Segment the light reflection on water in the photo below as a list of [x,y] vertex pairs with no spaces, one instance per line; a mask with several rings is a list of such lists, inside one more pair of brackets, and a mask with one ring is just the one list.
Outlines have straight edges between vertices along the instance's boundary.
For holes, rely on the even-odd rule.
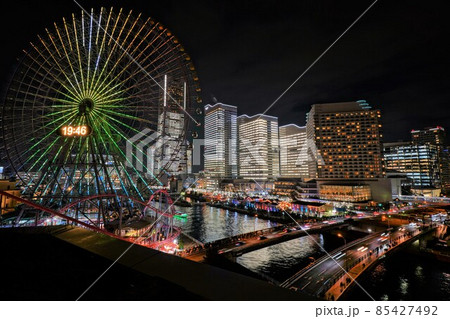
[[[418,255],[413,251],[419,247],[417,240],[410,248],[400,250],[384,259],[373,269],[359,277],[358,282],[377,300],[448,300],[450,293],[450,270],[447,263],[441,262]],[[356,286],[352,286],[346,295],[343,296],[342,300],[369,300],[367,296]]]
[[277,223],[272,222],[251,216],[240,214],[230,211],[204,205],[205,206],[183,207],[177,207],[178,211],[186,212],[189,216],[185,219],[174,219],[175,226],[181,227],[183,232],[204,243],[232,236],[272,227],[277,225]]
[[243,255],[237,258],[237,262],[243,266],[253,271],[264,274],[279,281],[283,281],[300,269],[310,261],[308,257],[320,253],[320,249],[314,241],[314,240],[321,245],[324,246],[324,240],[322,235],[312,235],[313,238],[307,237],[302,237],[254,251]]

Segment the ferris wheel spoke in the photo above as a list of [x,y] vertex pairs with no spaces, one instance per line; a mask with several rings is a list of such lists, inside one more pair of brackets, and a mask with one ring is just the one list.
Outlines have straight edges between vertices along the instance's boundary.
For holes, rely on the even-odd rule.
[[[115,118],[105,114],[102,114],[102,115],[107,117],[111,120],[118,123],[121,126],[125,127],[134,132],[133,134],[141,133],[139,132],[141,131],[137,129],[120,121]],[[97,114],[94,117],[96,120],[98,116],[100,119],[102,116]],[[119,129],[121,128],[116,128]],[[111,123],[110,125],[112,125]],[[121,133],[123,134],[123,132]],[[121,135],[123,136],[125,135]]]
[[[63,81],[52,72],[52,70],[46,67],[45,68],[45,64],[50,64],[48,61],[49,58],[44,57],[36,48],[36,52],[44,59],[43,63],[39,62],[38,60],[27,53],[28,55],[32,60],[34,62],[48,74],[53,77],[53,79],[59,83],[59,84],[70,94],[63,93],[64,95],[69,95],[68,99],[71,93],[72,96],[70,97],[74,100],[78,99],[77,95],[72,92],[66,85],[64,81]],[[31,45],[34,47],[33,43]]]
[[[140,195],[140,192],[134,184],[133,180],[129,174],[128,173],[126,168],[123,164],[123,159],[127,162],[134,172],[135,175],[143,182],[147,189],[151,189],[146,180],[141,174],[134,166],[132,162],[127,158],[126,154],[125,154],[120,150],[119,152],[122,156],[122,160],[118,161],[119,165],[123,168],[130,181],[133,186],[138,192]],[[112,139],[107,130],[105,130],[104,126],[101,126],[104,131],[108,136],[111,142],[115,144],[117,146],[116,142]],[[162,184],[160,180],[156,177],[152,174],[156,182],[157,181],[161,186]],[[134,154],[132,155],[137,161],[141,161],[139,159],[138,160]]]
[[88,50],[87,67],[87,72],[86,81],[87,95],[90,96],[90,77],[91,65],[90,67],[91,61],[92,37],[93,17],[93,8],[91,8],[91,13],[89,19],[90,17],[89,32]]
[[[152,52],[149,54],[145,56],[144,60],[140,61],[139,60],[140,57],[145,53],[148,48],[152,46],[155,41],[161,36],[163,35],[166,30],[165,28],[163,31],[158,34],[158,36],[153,39],[141,52],[136,58],[133,58],[133,56],[134,52],[138,49],[141,43],[146,39],[149,34],[149,32],[144,38],[142,42],[137,46],[133,52],[129,53],[124,49],[122,47],[123,53],[123,55],[127,54],[130,58],[128,63],[124,66],[119,74],[105,85],[104,88],[106,88],[112,83],[132,65],[136,63],[140,70],[142,70],[142,65],[145,61],[147,59],[151,56]],[[104,81],[100,84],[103,85]],[[129,78],[128,76],[127,81]],[[106,76],[105,79],[107,78]]]
[[[54,24],[56,32],[57,30],[58,37],[64,51],[64,55],[70,68],[72,74],[77,85],[78,91],[81,92],[82,92],[82,88],[80,82],[79,84],[78,78],[74,69],[74,67],[72,61],[69,56],[66,46],[65,42],[63,40],[60,32],[58,27],[57,26],[55,22]],[[65,25],[65,21],[64,19],[64,23]]]
[[[82,149],[82,144],[86,143],[86,139],[79,139],[78,144],[78,150],[75,161],[75,165],[73,170],[69,177],[67,178],[65,187],[64,188],[66,191],[70,186],[71,188],[69,191],[69,196],[72,195],[74,190],[78,191],[78,187],[74,186],[75,182],[74,178],[78,167],[79,159],[82,155],[81,156],[82,152],[78,152]],[[82,196],[82,193],[79,192],[78,195]]]
[[[103,108],[102,106],[102,112],[105,112],[115,116],[115,117],[102,113],[102,115],[104,115],[111,119],[120,123],[123,123],[118,120],[117,121],[116,117],[121,118],[131,119],[140,122],[150,124],[157,124],[157,121],[148,120],[146,119],[127,114],[116,111],[110,110],[107,108]],[[101,114],[97,112],[96,114]],[[125,124],[125,123],[122,124],[126,125]]]
[[[117,128],[113,126],[107,121],[99,117],[99,119],[111,129],[113,130],[123,138],[126,139],[128,138],[121,133]],[[120,149],[120,153],[124,156],[124,158],[131,166],[135,172],[139,175],[141,174],[134,168],[134,166],[123,152]],[[117,143],[112,138],[109,133],[105,130],[104,125],[100,125],[100,126],[107,134],[112,142],[118,147]],[[136,155],[132,153],[132,157],[136,159],[136,161],[140,163],[143,167],[145,166],[140,159],[136,157]],[[155,179],[157,181],[162,185],[162,184],[156,176],[155,177],[151,171],[150,173]],[[139,150],[144,156],[144,154],[143,150],[136,148],[136,150]],[[134,145],[133,143],[130,144]]]
[[[86,91],[86,87],[83,74],[83,69],[84,71],[83,65],[81,61],[81,53],[79,45],[78,35],[75,16],[76,15],[72,14],[73,28],[74,33],[75,37],[75,44],[78,61],[81,79],[82,87],[82,89],[85,93]],[[84,42],[84,33],[82,34],[83,38],[83,44]],[[84,18],[82,21],[83,21],[84,24]],[[83,10],[82,13],[83,14],[84,14]]]
[[[79,92],[77,88],[72,82],[72,81],[67,74],[65,68],[62,67],[54,55],[54,54],[47,45],[45,41],[39,36],[38,37],[39,39],[42,44],[46,50],[56,66],[57,66],[61,73],[72,88],[72,90],[65,86],[66,89],[70,92],[77,98],[81,98],[81,92]],[[34,45],[35,50],[39,50],[35,47]],[[50,33],[48,37],[51,37]],[[38,51],[41,56],[42,54]]]
[[[97,81],[97,84],[99,80],[103,78],[103,74],[107,68],[109,64],[112,59],[113,54],[115,53],[118,46],[118,42],[125,26],[125,23],[120,29],[118,34],[117,39],[114,40],[114,42],[113,46],[110,51],[100,74]],[[110,46],[112,40],[119,21],[123,10],[121,8],[114,24],[114,26],[108,42],[108,46]],[[97,85],[93,85],[92,91],[97,91]],[[105,29],[105,35],[107,34]]]
[[[54,135],[55,133],[59,128],[60,127],[56,127],[38,141],[31,139],[31,143],[35,143],[29,147],[22,155],[25,156],[27,155],[37,147],[40,145],[49,138],[49,137]],[[17,143],[21,143],[29,139],[27,135],[24,135],[23,140],[17,140]],[[47,124],[47,127],[48,126],[57,122],[61,120],[62,119],[57,119]],[[32,159],[35,155],[33,154],[29,159],[28,157],[28,161]],[[56,142],[59,138],[59,135],[55,140],[51,145]],[[70,117],[68,118],[70,119],[75,117],[76,113]],[[42,130],[46,128],[44,126],[40,128],[37,130]],[[40,150],[39,148],[36,152],[38,153]],[[38,132],[33,132],[36,133]]]
[[[108,18],[107,23],[105,28],[104,31],[103,39],[99,50],[98,51],[96,60],[95,65],[94,72],[92,76],[92,80],[90,84],[89,85],[90,91],[95,91],[93,85],[94,81],[95,81],[98,69],[98,68],[104,47],[105,39],[111,15],[111,12]],[[103,8],[101,8],[100,16],[98,21],[97,22],[97,33],[95,45],[97,46],[98,44],[98,40],[101,27]]]
[[[132,57],[133,52],[135,52],[143,41],[142,41],[137,45],[134,49],[130,54],[130,50],[134,43],[147,23],[148,19],[135,35],[132,41],[128,44],[127,48],[124,48],[125,43],[130,34],[137,22],[140,18],[140,14],[133,24],[131,28],[130,28],[126,37],[119,46],[122,51],[122,53],[107,75],[103,77],[103,79],[101,83],[96,82],[94,89],[98,87],[104,87],[106,88],[113,83],[127,70],[128,66],[135,62],[133,58],[129,59],[132,60],[124,67],[122,67],[120,72],[113,78],[107,83],[105,83],[107,80],[117,68],[122,61],[125,56]],[[102,93],[102,91],[99,92]]]
[[[114,164],[113,164],[120,181],[122,188],[127,195],[129,195],[126,185],[126,183],[122,180],[121,176],[120,178],[121,173],[117,166],[117,163],[121,166],[123,171],[126,175],[128,177],[128,181],[133,187],[140,196],[142,198],[141,192],[138,189],[134,183],[126,168],[123,166],[122,161],[113,161]],[[99,134],[99,137],[104,148],[107,152],[108,155],[111,156],[107,150],[108,150],[108,146],[105,140],[103,139],[102,134]]]
[[[41,137],[38,141],[34,136],[36,135],[37,131],[44,130],[47,128],[43,126],[34,131],[32,130],[27,130],[29,131],[23,133],[21,137],[15,139],[15,143],[24,143],[29,142],[30,144],[32,143],[36,143],[31,145],[30,146],[30,147],[22,153],[23,157],[28,154],[36,147],[43,143],[48,138],[55,135],[55,132],[60,128],[58,127],[52,130],[43,137]],[[47,124],[48,127],[51,124]]]
[[[28,84],[29,87],[34,89],[37,91],[43,91],[45,88],[55,92],[63,96],[64,96],[71,101],[74,101],[76,97],[74,95],[70,94],[67,93],[60,90],[53,85],[50,85],[54,83],[52,82],[51,84],[46,82],[45,80],[49,74],[53,79],[53,80],[59,83],[61,83],[59,81],[55,79],[54,75],[51,73],[49,69],[47,69],[41,65],[40,65],[38,61],[30,56],[30,57],[35,64],[39,65],[39,69],[34,67],[32,63],[30,63],[27,67],[35,73],[33,79],[32,77],[31,81],[34,82],[37,75],[38,76],[42,79],[39,82],[39,87],[30,83],[31,84]],[[45,74],[40,71],[40,69],[42,69],[47,72]],[[60,85],[63,87],[61,84]]]
[[[146,72],[145,71],[144,77],[146,82],[150,82],[151,84],[163,89],[162,85],[156,80],[163,77],[163,70],[161,70],[161,73],[156,73],[158,74],[153,76]],[[110,94],[110,92],[121,85],[121,83],[124,83],[135,77],[140,73],[142,73],[142,69],[138,67],[138,69],[133,72],[134,73],[129,74],[127,78],[123,79],[122,82],[117,84],[113,87],[109,89],[104,93],[106,94]],[[167,67],[167,64],[171,63],[177,60],[179,60],[179,58],[174,58],[174,59],[158,66],[153,68],[151,72],[155,72],[159,70],[160,68]],[[156,61],[152,61],[151,63],[147,64],[144,68],[148,69],[149,67],[153,65]],[[128,86],[124,91],[128,91],[134,88],[134,86]],[[171,71],[173,72],[182,68],[178,68],[176,69],[172,69]],[[118,93],[114,92],[112,96]],[[167,52],[165,53],[170,53],[171,51],[171,50]],[[125,71],[125,68],[122,70]]]
[[[29,102],[33,105],[35,104],[35,100],[36,98],[40,98],[45,100],[47,99],[55,102],[68,104],[70,105],[74,103],[74,101],[72,100],[68,100],[60,98],[47,95],[41,94],[37,92],[32,92],[26,91],[22,89],[18,89],[14,92],[22,94],[27,98],[24,98],[16,97],[16,100],[24,102]],[[38,88],[32,85],[29,85],[29,88],[34,88],[37,90]],[[27,97],[29,97],[33,97],[35,99],[31,99]]]
[[[158,90],[152,93],[159,96],[159,89],[163,89],[161,86],[156,80],[163,76],[159,75],[151,78],[146,75],[142,75],[142,81],[139,81],[133,84],[128,83],[127,87],[119,90],[117,89],[111,92],[106,93],[100,101],[103,103],[112,103],[118,100],[117,99],[116,96],[124,95],[126,93],[135,89],[140,86],[143,81],[149,82],[149,89],[154,87]],[[133,77],[131,76],[127,78],[122,80],[121,82],[117,84],[117,87],[121,87],[125,83],[136,77],[140,72],[136,72]]]
[[[28,167],[28,172],[30,172],[34,173],[34,169],[37,164],[40,163],[41,159],[46,155],[47,155],[53,146],[55,143],[56,145],[57,140],[56,140],[46,148],[39,158],[38,157],[29,169]],[[37,171],[38,172],[42,171],[42,170],[46,164],[50,161],[50,159],[45,159],[43,163],[42,163],[40,167]],[[38,150],[31,156],[33,157],[37,154],[38,154],[40,150]],[[27,188],[28,188],[30,184],[35,180],[31,179],[27,186]],[[62,146],[61,145],[57,154],[62,150]],[[57,157],[53,157],[51,160],[51,162],[53,162],[56,158]],[[22,166],[22,167],[26,165],[28,163],[24,163]]]

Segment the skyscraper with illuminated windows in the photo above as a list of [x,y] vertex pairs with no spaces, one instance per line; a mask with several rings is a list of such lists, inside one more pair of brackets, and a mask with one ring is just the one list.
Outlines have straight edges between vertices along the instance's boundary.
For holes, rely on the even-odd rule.
[[279,155],[278,118],[262,114],[258,114],[253,116],[244,115],[238,116],[238,148],[239,176],[245,179],[250,179],[262,181],[273,180],[280,176]]
[[427,189],[436,188],[436,189],[441,188],[439,163],[438,159],[439,155],[439,150],[437,146],[429,143],[399,142],[392,143],[384,143],[384,158],[387,170],[390,171],[405,173],[411,182],[411,187],[414,191],[413,192],[421,194]]
[[205,106],[205,162],[204,166],[207,176],[220,179],[233,178],[237,178],[237,107],[217,102],[214,106],[209,104]]
[[157,175],[162,170],[170,176],[178,175],[187,173],[187,151],[188,143],[184,135],[185,125],[185,117],[184,112],[181,108],[186,109],[186,82],[174,82],[169,76],[164,75],[163,82],[161,86],[160,104],[158,118],[157,129],[158,137],[155,142],[153,156],[154,158],[152,171]]
[[424,145],[428,144],[437,146],[438,152],[437,163],[439,170],[439,175],[441,188],[443,193],[450,194],[450,158],[449,149],[446,143],[446,133],[444,128],[440,126],[435,127],[427,128],[420,130],[411,130],[412,143],[418,145]]
[[279,126],[279,133],[280,155],[280,177],[287,178],[304,178],[308,177],[308,165],[306,137],[306,126],[301,127],[294,124],[287,124],[289,125]]
[[[389,196],[380,196],[379,190],[373,191],[378,187],[374,184],[385,175],[382,160],[382,130],[380,110],[374,109],[364,100],[354,102],[319,104],[314,104],[307,116],[308,161],[309,177],[318,179],[319,193],[323,198],[340,200],[344,198],[350,202],[353,197],[354,201],[368,200],[374,198],[384,198]],[[365,187],[371,185],[371,192]]]
[[320,104],[313,105],[307,119],[307,135],[309,142],[315,144],[311,151],[316,150],[315,158],[309,158],[316,165],[311,165],[310,177],[319,178],[340,178],[344,179],[379,178],[385,176],[382,164],[382,146],[381,117],[380,110],[372,109],[364,100],[355,102]]

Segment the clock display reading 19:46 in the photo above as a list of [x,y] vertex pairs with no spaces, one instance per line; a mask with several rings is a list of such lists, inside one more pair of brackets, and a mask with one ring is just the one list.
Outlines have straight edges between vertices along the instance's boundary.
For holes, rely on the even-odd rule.
[[58,131],[59,135],[66,137],[81,137],[90,135],[92,130],[91,130],[90,126],[86,125],[80,125],[76,126],[70,125],[67,125],[60,127]]

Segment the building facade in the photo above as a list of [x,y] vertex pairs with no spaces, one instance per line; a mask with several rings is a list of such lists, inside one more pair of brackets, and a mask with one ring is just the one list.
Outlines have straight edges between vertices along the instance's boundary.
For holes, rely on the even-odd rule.
[[446,143],[446,133],[443,127],[438,126],[436,127],[428,128],[421,130],[412,130],[411,133],[412,142],[419,145],[423,145],[427,144],[436,145],[438,149],[438,161],[440,180],[440,185],[443,193],[450,194],[450,159],[449,148]]
[[[320,104],[313,105],[307,117],[307,135],[309,146],[310,178],[360,179],[365,178],[381,178],[385,175],[382,163],[382,134],[381,115],[379,110],[373,109],[364,101],[355,102]],[[316,154],[311,154],[314,150]]]
[[279,129],[280,160],[280,177],[287,178],[304,178],[308,177],[308,162],[306,138],[306,126],[301,127],[294,124],[287,124],[289,125],[280,126]]
[[306,127],[308,151],[308,177],[317,179],[319,194],[320,198],[331,200],[354,202],[371,200],[386,201],[391,199],[391,189],[385,178],[385,172],[382,159],[382,130],[380,110],[374,109],[364,100],[352,102],[319,104],[314,104],[307,116],[307,123]]
[[387,172],[388,171],[400,172],[406,174],[411,184],[411,189],[417,192],[422,189],[441,188],[439,160],[438,162],[439,150],[437,146],[429,143],[423,144],[419,144],[412,142],[397,142],[395,143],[384,143],[384,159]]
[[181,107],[186,110],[186,83],[173,81],[166,74],[163,81],[161,93],[157,127],[157,138],[151,147],[148,151],[148,155],[154,157],[153,166],[148,169],[154,172],[155,176],[159,174],[161,170],[166,174],[170,176],[184,174],[186,174],[188,169],[188,161],[187,154],[188,142],[185,135],[185,114]]
[[239,177],[246,179],[251,179],[263,181],[276,179],[280,175],[279,156],[279,145],[278,122],[278,118],[276,117],[260,114],[252,116],[244,115],[238,116],[238,149]]
[[236,178],[238,173],[237,166],[237,107],[220,103],[213,105],[205,105],[205,149],[204,153],[205,157],[205,162],[204,167],[206,175],[213,178]]

